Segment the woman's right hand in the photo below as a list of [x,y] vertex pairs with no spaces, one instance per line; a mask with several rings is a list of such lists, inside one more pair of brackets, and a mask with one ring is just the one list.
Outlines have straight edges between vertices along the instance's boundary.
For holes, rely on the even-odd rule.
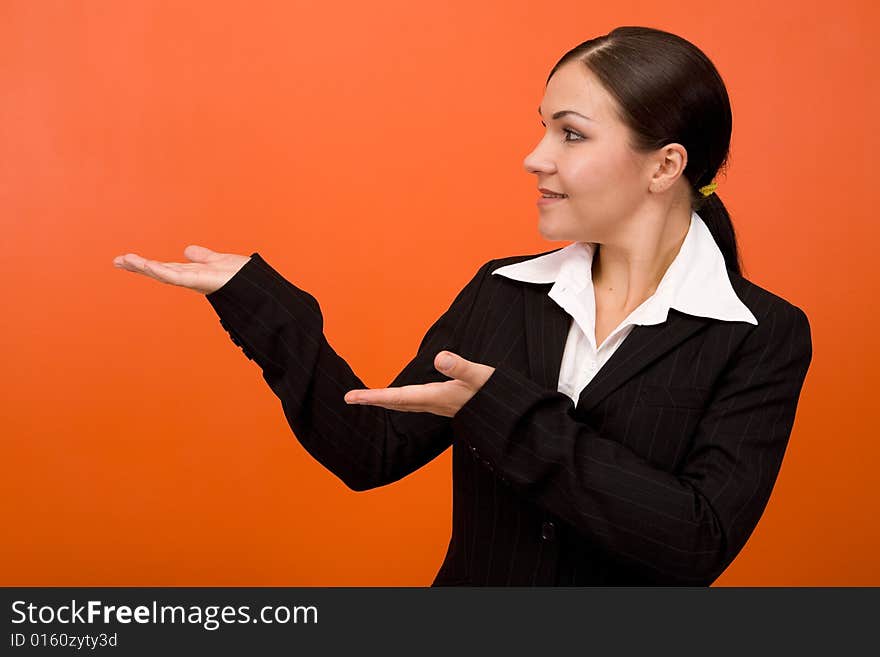
[[148,276],[164,283],[188,288],[206,295],[218,290],[229,280],[251,259],[247,256],[215,252],[197,245],[189,245],[184,250],[184,256],[192,262],[185,263],[163,262],[146,259],[136,254],[131,253],[116,257],[113,262],[115,267]]

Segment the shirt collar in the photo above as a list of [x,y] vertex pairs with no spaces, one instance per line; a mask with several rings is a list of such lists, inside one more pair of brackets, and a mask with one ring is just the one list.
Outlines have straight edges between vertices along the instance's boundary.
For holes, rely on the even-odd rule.
[[[726,267],[724,257],[704,221],[696,212],[692,212],[689,230],[675,258],[664,274],[654,294],[632,314],[633,324],[656,324],[666,321],[670,308],[692,315],[730,321],[743,321],[757,325],[757,319],[734,292]],[[555,284],[551,296],[558,285],[568,286],[576,295],[589,287],[592,297],[592,261],[595,245],[587,242],[575,242],[567,246],[547,254],[495,269],[492,273],[523,282]]]

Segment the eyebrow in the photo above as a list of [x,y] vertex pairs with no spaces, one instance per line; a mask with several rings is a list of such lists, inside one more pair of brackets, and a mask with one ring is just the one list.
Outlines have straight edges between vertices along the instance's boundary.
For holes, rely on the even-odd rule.
[[[595,120],[580,113],[572,110],[562,110],[554,113],[551,118],[555,120],[569,114],[573,114],[580,117],[590,121],[595,121]],[[541,108],[539,105],[538,110],[539,116],[543,117],[541,112]]]

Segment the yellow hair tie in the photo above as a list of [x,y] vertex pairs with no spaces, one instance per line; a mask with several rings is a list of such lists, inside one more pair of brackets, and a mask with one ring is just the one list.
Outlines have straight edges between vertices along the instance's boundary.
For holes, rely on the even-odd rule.
[[699,191],[704,197],[710,196],[714,192],[717,187],[717,182],[713,182],[700,188]]

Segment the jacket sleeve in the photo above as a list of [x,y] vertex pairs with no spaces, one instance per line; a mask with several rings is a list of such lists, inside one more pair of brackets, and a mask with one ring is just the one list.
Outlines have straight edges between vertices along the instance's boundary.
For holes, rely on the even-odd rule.
[[798,398],[812,357],[811,332],[805,313],[789,303],[761,321],[745,339],[718,382],[679,472],[661,471],[627,447],[568,414],[572,401],[561,393],[544,388],[516,371],[498,367],[481,389],[453,416],[453,432],[515,488],[565,521],[622,566],[652,581],[669,585],[708,585],[721,574],[742,548],[762,515],[778,473],[795,417]]
[[[331,347],[323,333],[323,318],[316,298],[292,284],[256,254],[222,287],[206,296],[233,341],[262,369],[263,378],[280,401],[286,418],[296,438],[312,456],[354,490],[361,491],[391,483],[411,473],[443,452],[452,442],[451,419],[430,414],[394,411],[375,406],[345,404],[343,397],[351,389],[366,387],[345,361]],[[483,265],[442,316],[430,327],[414,357],[389,386],[395,386],[449,380],[432,366],[435,355],[444,348],[455,351],[490,262]]]

